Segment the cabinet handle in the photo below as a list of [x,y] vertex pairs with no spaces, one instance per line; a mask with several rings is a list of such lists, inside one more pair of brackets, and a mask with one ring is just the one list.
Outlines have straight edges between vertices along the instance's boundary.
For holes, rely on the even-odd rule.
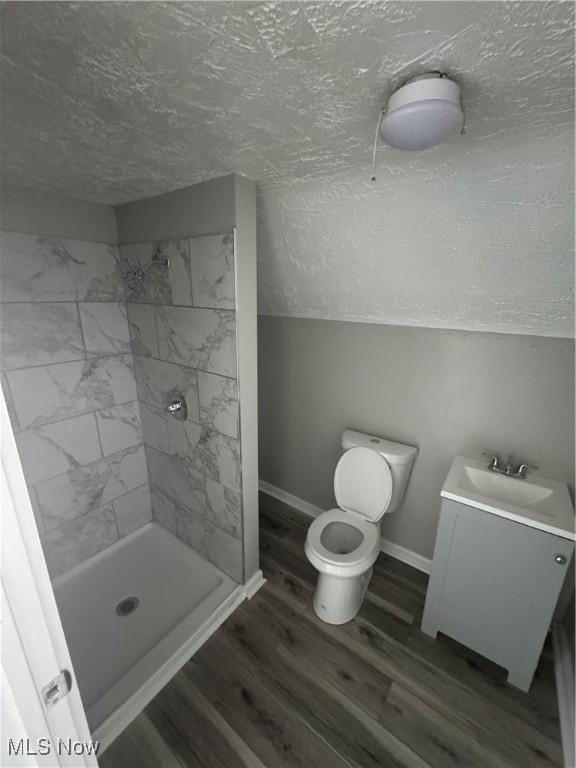
[[564,565],[566,562],[566,558],[564,555],[558,554],[555,557],[555,562],[558,564]]

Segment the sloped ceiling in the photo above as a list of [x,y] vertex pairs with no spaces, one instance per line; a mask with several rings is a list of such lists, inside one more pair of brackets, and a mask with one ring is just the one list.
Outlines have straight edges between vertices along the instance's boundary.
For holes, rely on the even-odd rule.
[[[157,194],[236,171],[259,184],[259,311],[268,314],[565,336],[573,334],[574,236],[573,200],[574,64],[574,7],[572,2],[376,2],[2,3],[1,168],[4,181],[113,205]],[[448,72],[462,85],[467,132],[425,153],[401,153],[379,145],[375,182],[371,181],[372,144],[379,111],[394,88],[408,77],[434,68]]]
[[[319,178],[369,165],[376,119],[387,94],[405,78],[429,69],[443,69],[459,78],[466,106],[467,136],[455,139],[449,151],[455,158],[473,148],[485,151],[514,141],[516,132],[526,126],[547,133],[569,125],[573,114],[573,5],[569,2],[375,2],[198,2],[194,3],[48,2],[2,3],[2,172],[7,180],[35,188],[55,190],[85,199],[114,204],[145,197],[232,172],[239,172],[266,186]],[[378,166],[406,174],[406,156],[383,149]],[[431,169],[437,167],[438,157],[429,153],[420,161]]]

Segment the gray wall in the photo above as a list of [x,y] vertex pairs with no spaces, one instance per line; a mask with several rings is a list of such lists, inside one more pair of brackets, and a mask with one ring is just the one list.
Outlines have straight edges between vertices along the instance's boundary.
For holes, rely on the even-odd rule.
[[231,231],[235,225],[235,198],[234,175],[228,175],[168,193],[121,205],[116,208],[119,242],[124,243],[216,234]]
[[333,470],[340,454],[340,434],[346,426],[418,446],[419,453],[402,508],[384,519],[383,536],[426,557],[432,556],[440,504],[439,493],[454,454],[478,456],[484,448],[515,453],[516,457],[538,464],[543,474],[574,484],[574,345],[572,340],[537,337],[259,316],[259,354],[260,478],[325,509],[333,505]]
[[116,244],[118,237],[115,212],[112,206],[75,199],[51,192],[49,193],[18,186],[0,183],[0,228],[4,230],[47,236]]

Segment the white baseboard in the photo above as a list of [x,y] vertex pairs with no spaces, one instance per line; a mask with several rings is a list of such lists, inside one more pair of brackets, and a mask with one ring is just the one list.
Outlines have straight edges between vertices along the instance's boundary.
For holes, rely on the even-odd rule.
[[561,733],[565,768],[573,768],[576,764],[576,755],[574,726],[575,716],[574,677],[575,673],[570,645],[565,628],[559,621],[553,626],[552,633],[553,640],[555,673]]
[[261,570],[259,570],[242,586],[244,593],[246,599],[251,599],[266,582],[266,581]]
[[[281,501],[310,517],[315,518],[326,511],[298,497],[263,480],[259,480],[259,486],[261,491],[280,501]],[[391,541],[381,538],[381,551],[425,573],[430,574],[432,560],[419,554]]]
[[409,565],[422,572],[430,575],[432,563],[431,559],[425,557],[394,542],[381,538],[381,551],[390,556]]

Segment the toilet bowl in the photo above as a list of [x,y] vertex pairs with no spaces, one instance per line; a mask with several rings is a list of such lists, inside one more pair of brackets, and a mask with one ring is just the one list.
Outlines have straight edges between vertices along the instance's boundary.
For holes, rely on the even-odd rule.
[[325,621],[332,624],[342,624],[352,619],[359,609],[371,577],[372,569],[380,550],[380,527],[364,520],[360,517],[338,508],[325,512],[316,519],[309,528],[305,546],[305,552],[308,559],[318,571],[319,575],[313,603],[316,614]]
[[313,521],[308,531],[305,546],[305,555],[319,573],[313,601],[314,609],[319,618],[330,624],[343,624],[354,618],[361,606],[372,575],[372,568],[380,552],[380,520],[385,513],[398,507],[403,498],[411,468],[417,453],[416,448],[346,429],[343,435],[342,446],[345,450],[336,467],[334,479],[334,490],[338,507],[325,512]]

